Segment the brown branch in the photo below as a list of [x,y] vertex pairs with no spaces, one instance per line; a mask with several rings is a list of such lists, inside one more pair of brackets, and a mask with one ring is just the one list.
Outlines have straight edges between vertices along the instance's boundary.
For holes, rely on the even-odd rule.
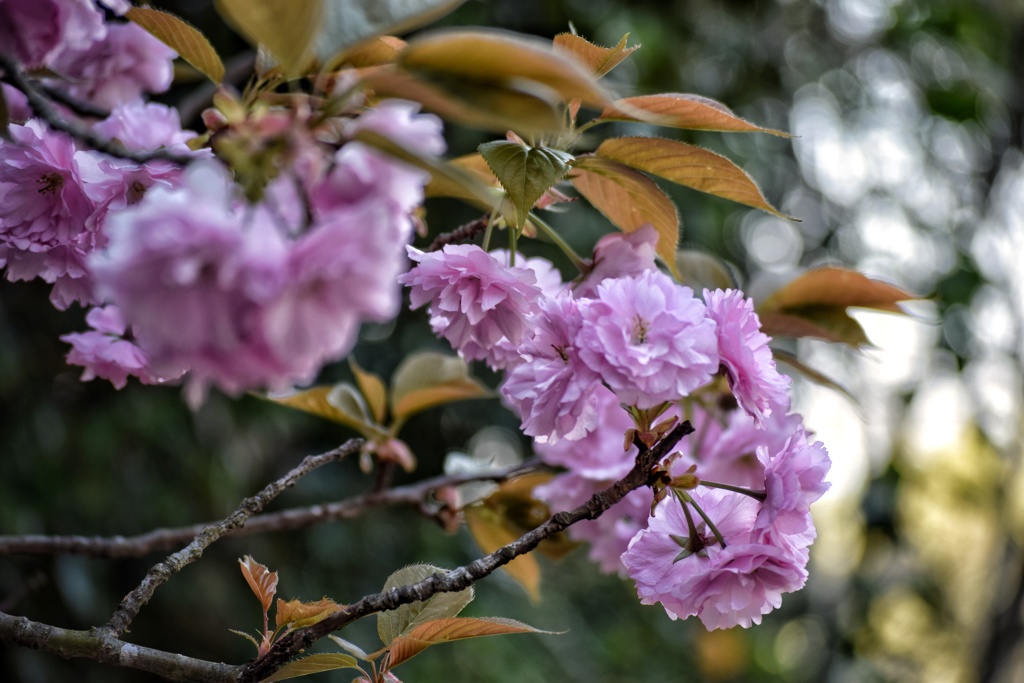
[[360,439],[351,439],[340,447],[323,454],[305,457],[299,465],[252,497],[244,499],[235,511],[221,522],[205,527],[187,546],[151,568],[141,583],[125,597],[106,625],[96,630],[103,635],[121,636],[140,610],[151,598],[157,588],[186,566],[199,559],[207,547],[233,529],[242,527],[251,516],[259,512],[283,491],[292,486],[302,477],[317,468],[358,452],[364,442]]
[[325,636],[366,615],[394,609],[404,604],[425,600],[438,593],[463,590],[515,558],[533,549],[543,540],[582,520],[595,519],[630,492],[648,484],[652,468],[671,451],[682,437],[694,431],[688,420],[677,426],[650,450],[638,442],[639,453],[634,466],[624,478],[603,491],[598,492],[584,504],[570,511],[557,513],[545,523],[511,543],[469,564],[442,574],[436,574],[418,583],[366,596],[323,621],[282,637],[263,658],[253,661],[242,669],[238,679],[238,683],[253,683],[270,676],[294,656]]
[[490,216],[484,216],[471,222],[461,226],[449,232],[440,235],[427,247],[426,252],[432,252],[437,251],[450,244],[466,242],[472,239],[477,235],[485,231],[490,220]]
[[112,156],[142,163],[154,160],[164,160],[185,166],[195,160],[193,156],[174,153],[167,150],[157,150],[144,152],[130,150],[118,142],[103,137],[86,125],[65,119],[40,87],[35,84],[22,70],[14,59],[0,53],[0,66],[5,72],[5,78],[25,95],[32,110],[52,128],[64,132],[78,140],[86,143],[98,151]]
[[[272,513],[253,515],[243,526],[229,530],[224,536],[241,536],[306,528],[322,523],[353,518],[373,507],[404,505],[412,506],[424,514],[430,514],[423,506],[427,495],[436,489],[477,481],[502,481],[514,475],[535,469],[540,461],[532,459],[520,464],[492,472],[476,474],[438,476],[408,485],[360,495],[338,502],[288,509]],[[168,550],[189,542],[215,521],[181,527],[160,529],[133,536],[115,536],[111,537],[24,535],[0,536],[0,555],[21,554],[50,555],[64,554],[103,558],[139,557],[152,552]]]
[[194,681],[200,683],[235,683],[240,667],[220,663],[210,662],[127,643],[109,634],[104,634],[95,629],[87,631],[63,629],[0,612],[0,642],[43,651],[66,659],[85,658],[104,663],[150,672],[172,681]]

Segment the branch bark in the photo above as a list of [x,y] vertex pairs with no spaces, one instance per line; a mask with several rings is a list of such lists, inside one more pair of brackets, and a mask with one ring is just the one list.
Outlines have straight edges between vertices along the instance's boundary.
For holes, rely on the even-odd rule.
[[[225,535],[233,537],[306,528],[322,523],[353,518],[374,507],[405,505],[412,506],[429,515],[425,505],[429,493],[440,488],[478,481],[503,481],[514,475],[535,469],[539,461],[529,460],[517,465],[487,473],[431,477],[412,484],[359,495],[342,501],[288,509],[272,513],[253,515],[243,526],[229,530]],[[72,535],[68,536],[26,535],[0,536],[0,555],[24,554],[33,555],[54,555],[65,554],[109,559],[139,557],[155,551],[165,551],[189,542],[215,521],[181,527],[158,529],[134,536],[117,536],[107,537]]]

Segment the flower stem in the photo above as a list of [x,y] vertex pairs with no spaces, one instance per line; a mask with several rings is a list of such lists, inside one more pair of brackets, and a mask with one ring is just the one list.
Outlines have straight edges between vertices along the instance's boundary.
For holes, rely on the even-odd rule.
[[742,494],[753,498],[762,502],[766,499],[766,491],[757,491],[729,484],[705,480],[701,480],[700,484],[704,486],[726,490]]
[[551,226],[531,212],[529,217],[551,241],[563,251],[577,269],[582,273],[588,272],[589,268],[588,263],[577,254]]

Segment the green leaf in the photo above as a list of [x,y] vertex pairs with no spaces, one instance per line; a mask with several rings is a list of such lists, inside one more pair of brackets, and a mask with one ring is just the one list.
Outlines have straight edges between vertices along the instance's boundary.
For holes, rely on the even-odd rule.
[[395,421],[403,421],[413,414],[434,406],[455,401],[488,397],[493,394],[486,387],[470,376],[467,364],[457,357],[431,352],[422,352],[409,355],[395,371],[391,383],[391,412]]
[[769,212],[780,217],[789,218],[769,204],[754,181],[741,169],[728,159],[702,148],[673,140],[647,137],[624,137],[605,140],[598,148],[595,154],[691,188]]
[[647,224],[653,225],[658,234],[657,253],[675,274],[676,262],[675,257],[680,231],[680,221],[675,204],[651,179],[626,165],[604,158],[589,155],[577,159],[573,166],[571,181],[576,190],[596,208],[614,225],[626,233],[630,233]]
[[354,375],[359,389],[369,408],[372,419],[379,424],[383,424],[386,416],[387,404],[387,390],[383,381],[378,375],[364,370],[359,366],[354,357],[349,357],[349,365]]
[[480,129],[503,132],[511,129],[538,134],[560,131],[563,127],[563,119],[558,109],[559,97],[555,91],[542,84],[524,80],[504,82],[477,82],[454,77],[444,78],[437,75],[411,74],[396,69],[378,68],[364,74],[362,83],[380,97],[396,97],[421,103],[423,108],[451,121]]
[[641,121],[654,124],[684,129],[732,132],[762,132],[784,137],[792,137],[784,132],[758,126],[735,115],[724,105],[714,100],[697,95],[677,93],[666,93],[626,98],[618,100],[603,110],[598,118],[604,120]]
[[569,163],[573,157],[566,152],[542,147],[529,147],[516,142],[499,140],[481,144],[478,150],[504,188],[515,210],[512,222],[517,229],[522,229],[533,206],[547,190],[564,177],[569,170]]
[[290,662],[269,677],[262,679],[261,683],[270,683],[333,670],[349,668],[363,671],[355,659],[349,655],[338,653],[324,653],[313,655]]
[[254,46],[267,48],[288,75],[297,75],[310,65],[313,41],[319,29],[323,24],[325,10],[323,0],[303,0],[299,2],[292,0],[216,0],[215,6],[224,19]]
[[332,386],[319,386],[287,395],[268,395],[268,400],[318,416],[346,426],[366,436],[370,437],[384,433],[380,426],[374,423],[360,394],[351,384],[342,383]]
[[683,249],[677,252],[675,261],[679,275],[679,282],[698,292],[705,288],[710,289],[734,289],[738,288],[737,278],[728,263],[711,253],[698,249]]
[[[404,634],[424,622],[456,616],[474,599],[474,588],[470,587],[462,591],[446,593],[438,593],[424,601],[418,601],[401,606],[395,610],[378,613],[378,634],[384,644],[389,646],[396,637]],[[427,564],[417,564],[408,566],[393,573],[386,581],[382,591],[417,583],[436,574],[444,574],[447,570]]]
[[607,73],[638,49],[639,45],[626,47],[628,33],[623,36],[615,47],[609,48],[598,46],[577,35],[569,33],[555,35],[554,42],[555,51],[570,56],[588,68],[599,78]]
[[220,83],[224,76],[224,67],[219,56],[207,39],[201,32],[174,15],[158,10],[133,6],[124,16],[176,51],[179,56],[216,83]]
[[415,656],[429,647],[437,644],[479,637],[527,633],[551,634],[552,632],[540,630],[521,622],[510,619],[492,617],[474,618],[455,617],[429,621],[420,624],[392,642],[390,649],[389,668],[393,668]]
[[504,31],[479,30],[447,30],[435,31],[413,39],[399,57],[399,65],[410,72],[457,79],[462,82],[490,83],[503,86],[516,81],[533,81],[555,91],[563,101],[579,100],[583,103],[602,107],[610,102],[609,96],[586,69],[570,58],[557,54],[548,42],[519,34]]
[[[316,53],[324,62],[333,61],[332,57],[340,52],[374,36],[404,33],[434,21],[462,4],[465,0],[364,0],[357,2],[350,0],[326,0],[323,22],[316,40]],[[285,0],[297,5],[296,0]]]

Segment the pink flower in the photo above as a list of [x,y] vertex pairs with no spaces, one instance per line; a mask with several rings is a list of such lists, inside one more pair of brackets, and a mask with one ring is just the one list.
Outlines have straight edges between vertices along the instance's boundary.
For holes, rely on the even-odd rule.
[[592,297],[596,295],[598,285],[606,279],[638,275],[648,270],[656,270],[655,260],[658,237],[656,230],[649,224],[633,232],[625,234],[613,233],[603,236],[597,243],[594,250],[593,267],[583,280],[573,289],[576,297]]
[[371,131],[385,137],[418,154],[425,155],[439,155],[444,153],[446,147],[442,132],[443,127],[441,119],[434,115],[418,113],[420,108],[418,103],[401,100],[385,100],[350,123],[346,133],[350,136],[354,136],[361,130]]
[[594,393],[596,421],[592,430],[577,440],[561,440],[535,443],[535,452],[548,464],[565,467],[575,474],[594,480],[616,480],[627,474],[634,464],[637,451],[635,444],[624,450],[625,432],[635,426],[629,415],[620,405],[614,394],[602,385],[596,383],[588,393]]
[[106,34],[103,15],[91,0],[0,0],[0,50],[16,58],[26,67],[36,67],[46,65],[56,53],[64,47],[83,50]]
[[577,338],[581,358],[616,394],[623,403],[644,408],[679,399],[710,380],[719,365],[714,322],[706,318],[704,305],[694,298],[691,289],[677,285],[667,276],[657,271],[647,271],[640,275],[605,280],[598,286],[597,299],[580,302],[583,322]]
[[520,412],[523,420],[523,431],[541,443],[556,443],[561,439],[578,440],[597,426],[600,379],[593,371],[581,362],[574,341],[578,335],[581,323],[577,302],[567,294],[556,298],[542,300],[537,314],[529,319],[535,334],[518,347],[518,353],[524,360],[508,372],[501,390],[506,399]]
[[[588,557],[606,573],[625,575],[625,570],[620,558],[627,549],[631,540],[647,523],[653,496],[649,489],[641,488],[631,492],[595,520],[584,520],[569,528],[568,533],[573,540],[589,543]],[[552,513],[572,509],[592,498],[593,494],[610,486],[615,480],[596,480],[583,477],[573,473],[568,473],[557,476],[547,483],[534,489],[534,496],[550,505]]]
[[187,392],[191,402],[199,402],[209,384],[215,384],[230,394],[265,384],[283,389],[293,370],[270,346],[264,330],[264,306],[281,292],[286,273],[287,246],[275,228],[257,219],[261,214],[230,211],[231,184],[222,168],[210,162],[190,165],[179,189],[154,188],[140,203],[109,216],[109,247],[89,260],[101,294],[117,304],[133,328],[157,375],[182,367],[189,368]]
[[398,281],[410,287],[411,306],[414,310],[430,302],[431,323],[467,361],[486,358],[486,349],[505,338],[514,344],[521,343],[527,332],[526,317],[534,312],[541,291],[535,286],[536,279],[532,271],[516,267],[508,268],[476,245],[447,245],[441,252],[425,253],[410,247],[409,257],[420,264],[400,277]]
[[[130,150],[143,151],[157,150],[163,148],[178,154],[191,154],[186,142],[196,136],[196,132],[182,129],[179,115],[176,109],[157,103],[137,100],[114,106],[109,117],[97,123],[93,127],[96,132],[108,138],[117,140]],[[209,150],[205,150],[202,154],[209,155]]]
[[61,336],[61,340],[71,344],[73,348],[67,355],[67,363],[86,367],[80,379],[87,381],[99,377],[109,380],[118,390],[126,385],[128,376],[137,377],[143,384],[156,384],[181,376],[183,369],[168,377],[158,377],[151,372],[147,355],[131,341],[125,338],[126,325],[119,311],[113,306],[90,309],[85,321],[94,329],[83,333],[74,333]]
[[824,479],[831,464],[822,442],[808,443],[805,431],[801,428],[788,439],[780,450],[773,451],[766,447],[759,447],[756,455],[765,468],[765,486],[766,498],[755,523],[755,531],[767,534],[777,542],[785,542],[804,548],[814,540],[815,532],[809,511],[809,505],[819,499],[830,486]]
[[25,95],[18,89],[6,83],[0,83],[0,93],[7,105],[9,122],[17,124],[22,124],[32,117],[32,110]]
[[622,561],[630,577],[635,581],[641,602],[645,604],[661,603],[671,619],[699,616],[708,629],[759,624],[763,615],[780,605],[782,593],[798,590],[806,581],[807,549],[797,551],[757,541],[751,533],[759,504],[752,498],[731,492],[712,490],[692,495],[720,532],[726,544],[724,548],[696,511],[691,513],[697,533],[692,536],[680,503],[671,497],[659,505],[656,516],[631,541]]
[[[7,245],[7,276],[9,280],[26,280],[39,277],[56,285],[52,299],[59,308],[65,308],[72,300],[91,301],[84,258],[97,244],[97,235],[87,227],[87,220],[95,210],[95,203],[88,197],[80,171],[74,143],[68,135],[51,131],[37,120],[30,120],[25,126],[9,126],[11,142],[0,141],[0,244]],[[64,280],[82,280],[85,286],[80,288]]]
[[788,406],[790,378],[778,373],[768,342],[770,338],[760,331],[760,323],[751,300],[745,298],[741,292],[736,290],[703,290],[709,317],[717,323],[718,350],[721,362],[726,370],[730,386],[738,402],[760,425],[772,411],[772,405]]
[[[144,93],[158,93],[167,90],[173,78],[172,60],[177,56],[176,52],[134,23],[108,24],[106,36],[84,47],[66,46],[55,55],[52,66],[55,71],[73,80],[67,90],[72,96],[105,108],[109,108],[139,100]],[[57,87],[65,86],[65,82],[54,82]]]

